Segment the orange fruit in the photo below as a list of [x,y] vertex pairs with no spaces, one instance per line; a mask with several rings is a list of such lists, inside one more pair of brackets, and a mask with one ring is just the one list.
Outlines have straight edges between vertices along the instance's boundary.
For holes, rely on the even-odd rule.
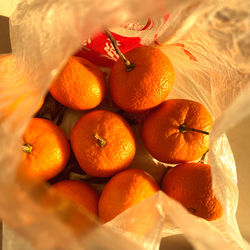
[[85,208],[86,209],[92,213],[97,215],[98,199],[99,198],[97,192],[89,185],[83,182],[75,180],[65,180],[55,183],[55,184],[51,186],[54,188],[60,193],[78,205]]
[[67,138],[65,134],[62,129],[50,121],[45,119],[37,118],[32,118],[23,136],[23,144],[22,148],[24,152],[24,162],[23,162],[27,169],[27,172],[33,173],[41,178],[46,180],[51,178],[55,176],[64,169],[68,161],[70,154],[70,149]]
[[105,222],[109,221],[125,210],[139,203],[145,199],[151,196],[160,189],[157,183],[154,178],[143,170],[135,169],[129,169],[119,173],[112,177],[110,181],[106,185],[100,197],[98,205],[98,213],[100,218]]
[[129,166],[133,159],[135,154],[135,141],[133,133],[127,122],[120,116],[113,112],[102,110],[96,110],[82,116],[77,122],[73,128],[70,135],[70,139],[73,151],[80,166],[87,174],[98,177],[108,177],[124,169]]
[[195,215],[203,218],[209,221],[219,219],[222,215],[222,208],[221,204],[214,195],[212,188],[211,170],[210,165],[199,163],[186,163],[175,166],[167,172],[163,179],[161,187],[164,192],[171,197],[178,201],[188,210]]
[[[14,58],[12,54],[0,55],[0,77],[9,81],[5,86],[1,86],[1,91],[0,104],[8,103],[0,108],[0,120],[8,118],[15,110],[21,103],[23,109],[33,108],[32,107],[36,101],[38,93],[38,91],[30,90],[24,88],[30,81],[28,74],[25,70],[27,69],[23,65],[20,69],[15,57]],[[37,105],[34,113],[40,109],[44,102],[44,98],[41,98],[40,102]],[[13,89],[18,90],[13,95]],[[21,113],[19,118],[23,117]],[[14,96],[17,94],[17,97]],[[20,89],[23,88],[23,90]],[[0,81],[1,83],[1,78]]]
[[87,60],[83,58],[73,56],[70,57],[68,62],[56,79],[51,85],[50,92],[55,99],[62,104],[72,109],[81,110],[91,109],[95,107],[100,104],[105,94],[105,84],[103,75],[101,71],[93,64]]
[[126,111],[131,112],[141,112],[152,108],[160,104],[165,100],[172,88],[175,76],[173,67],[170,61],[166,55],[158,49],[148,46],[136,48],[124,54],[125,56],[134,66],[133,70],[127,71],[123,61],[121,58],[115,63],[111,71],[110,78],[110,92],[113,100],[117,106]]
[[210,131],[212,124],[212,117],[206,108],[201,104],[194,101],[182,99],[171,99],[166,101],[161,105],[145,119],[142,129],[142,135],[145,146],[153,157],[162,162],[173,164],[186,162],[196,160],[204,154],[208,150],[209,144],[209,138],[208,131]]

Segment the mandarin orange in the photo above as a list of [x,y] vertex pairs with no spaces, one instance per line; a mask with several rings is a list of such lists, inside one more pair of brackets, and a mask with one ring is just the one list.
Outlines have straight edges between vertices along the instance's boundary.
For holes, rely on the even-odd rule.
[[209,144],[209,135],[208,135],[212,125],[212,117],[206,108],[201,104],[194,101],[183,99],[169,99],[162,104],[145,119],[142,129],[142,135],[145,146],[153,157],[162,162],[173,164],[186,162],[196,160],[204,154],[208,150]]
[[151,196],[155,193],[160,189],[157,183],[153,177],[144,171],[134,168],[132,169],[125,170],[115,175],[111,179],[106,185],[100,197],[98,205],[98,209],[99,217],[105,222],[109,221],[125,210],[139,203],[145,199]]
[[163,191],[168,195],[178,201],[188,210],[195,215],[203,218],[209,221],[219,219],[222,215],[222,206],[221,204],[214,195],[212,188],[211,169],[210,165],[199,163],[185,163],[176,166],[166,173],[163,179],[161,186]]
[[105,94],[105,84],[103,75],[101,71],[93,64],[87,60],[83,58],[73,56],[69,58],[68,62],[51,86],[50,91],[52,95],[56,100],[69,108],[78,110],[82,110],[91,109],[95,107],[100,104]]
[[47,180],[57,175],[61,171],[63,170],[67,163],[70,155],[70,149],[67,138],[65,134],[62,129],[49,120],[38,118],[32,118],[23,136],[23,144],[22,149],[24,152],[24,158],[23,165],[27,167],[27,171],[30,174],[34,173],[34,174],[45,180]]
[[73,151],[80,166],[87,174],[98,177],[108,177],[128,167],[134,158],[136,147],[133,133],[128,123],[118,114],[104,110],[96,110],[82,116],[77,122],[73,128],[70,135],[70,139]]
[[126,111],[131,112],[141,112],[152,108],[160,104],[165,100],[172,88],[175,76],[173,67],[167,56],[159,49],[148,46],[145,46],[136,48],[126,53],[125,56],[133,66],[127,69],[124,64],[122,57],[115,63],[111,71],[110,78],[110,92],[113,100],[117,106]]
[[73,180],[65,180],[55,183],[55,184],[51,186],[54,188],[60,193],[78,205],[83,207],[92,213],[96,215],[97,215],[98,199],[98,195],[96,191],[89,185],[81,181]]

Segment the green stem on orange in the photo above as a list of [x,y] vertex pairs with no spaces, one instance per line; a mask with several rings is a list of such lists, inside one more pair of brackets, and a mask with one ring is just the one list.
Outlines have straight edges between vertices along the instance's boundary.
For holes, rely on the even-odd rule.
[[101,148],[105,146],[107,143],[107,141],[96,133],[93,134],[93,135],[97,142],[98,146],[102,147]]
[[31,153],[33,149],[32,145],[28,144],[25,144],[21,146],[23,152],[27,153]]
[[182,133],[185,133],[189,131],[191,131],[201,133],[208,135],[209,135],[209,132],[193,128],[188,127],[187,125],[183,123],[183,125],[182,123],[179,127],[179,131]]
[[110,31],[106,30],[104,31],[110,40],[117,54],[121,57],[124,62],[126,71],[128,72],[132,71],[135,67],[135,64],[134,63],[129,61],[121,51],[118,46],[116,41],[112,35]]

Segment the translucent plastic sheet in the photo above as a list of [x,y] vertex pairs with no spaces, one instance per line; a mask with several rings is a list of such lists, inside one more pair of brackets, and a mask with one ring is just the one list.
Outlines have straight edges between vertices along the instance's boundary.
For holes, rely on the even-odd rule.
[[[39,249],[141,249],[158,249],[161,237],[181,233],[191,242],[196,249],[244,249],[248,246],[240,234],[235,215],[237,208],[239,193],[237,185],[237,170],[241,165],[236,168],[232,152],[225,133],[250,114],[250,105],[249,38],[250,5],[247,1],[210,1],[193,0],[185,1],[156,1],[150,0],[138,1],[60,0],[27,0],[21,2],[11,18],[11,39],[14,56],[11,73],[3,70],[4,65],[0,65],[0,110],[4,109],[18,97],[26,96],[9,116],[0,116],[0,167],[0,215],[10,226],[29,239]],[[134,207],[127,210],[109,223],[102,225],[82,211],[68,204],[61,210],[57,208],[64,201],[58,200],[54,207],[45,209],[39,205],[39,196],[46,191],[46,187],[36,183],[21,185],[16,180],[16,170],[20,160],[20,143],[22,134],[39,100],[46,92],[52,80],[66,61],[80,47],[81,42],[106,27],[117,26],[152,15],[155,24],[154,28],[140,32],[134,32],[134,36],[140,36],[144,44],[155,44],[155,34],[157,34],[157,42],[162,50],[170,59],[174,65],[176,76],[175,84],[169,98],[186,98],[195,100],[204,104],[214,116],[215,120],[211,135],[211,142],[208,160],[212,167],[213,185],[216,195],[222,203],[224,212],[222,218],[214,222],[207,222],[190,214],[178,203],[160,192]],[[64,219],[71,212],[77,212],[85,227],[81,237],[76,237]],[[170,18],[164,23],[162,17],[166,12]],[[249,145],[247,137],[242,149]],[[124,36],[130,31],[122,30]],[[161,163],[155,162],[155,166]]]

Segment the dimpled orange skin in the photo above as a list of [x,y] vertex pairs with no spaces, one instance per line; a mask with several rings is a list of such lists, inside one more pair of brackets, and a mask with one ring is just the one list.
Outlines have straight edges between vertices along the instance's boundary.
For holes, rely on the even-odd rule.
[[79,57],[72,56],[64,68],[58,76],[56,80],[51,84],[50,92],[55,99],[65,106],[72,109],[80,110],[84,110],[93,108],[100,104],[105,94],[105,83],[103,75],[101,71],[93,64],[87,60]]
[[97,192],[89,185],[83,182],[75,180],[66,180],[55,183],[55,184],[51,186],[54,188],[63,195],[64,195],[78,205],[83,207],[92,213],[96,215],[97,215],[98,201],[99,198]]
[[162,184],[162,190],[168,195],[178,201],[186,208],[192,213],[197,216],[201,217],[209,221],[219,219],[222,215],[222,208],[221,204],[214,195],[212,190],[211,177],[211,169],[209,165],[200,163],[187,163],[178,165],[167,172],[163,179]]
[[184,123],[191,128],[193,128],[209,132],[212,125],[212,117],[205,107],[199,103],[190,100],[182,99],[169,99],[163,103],[145,119],[142,129],[142,135],[145,146],[153,157],[162,162],[173,164],[182,163],[196,160],[204,154],[208,150],[209,144],[209,135],[207,135],[191,131],[183,133],[179,132],[179,126]]
[[55,176],[64,169],[68,161],[70,154],[70,150],[67,138],[65,134],[62,129],[49,120],[38,118],[32,118],[24,134],[23,139],[24,144],[28,144],[32,146],[33,150],[29,153],[24,152],[24,165],[28,167],[30,172],[32,172],[36,175],[45,180],[47,180]]
[[[108,177],[128,167],[134,158],[136,147],[133,132],[128,124],[121,116],[109,111],[103,110],[97,110],[86,114],[81,117],[73,128],[70,135],[70,139],[73,151],[80,166],[87,174],[98,177]],[[94,136],[95,133],[106,140],[106,145],[102,147],[99,146]]]
[[115,63],[111,71],[110,78],[110,92],[113,100],[117,106],[126,111],[131,112],[140,112],[157,106],[165,100],[172,88],[175,76],[174,73],[174,69],[168,57],[158,49],[148,46],[136,48],[126,53],[125,56],[127,59],[135,64],[135,68],[131,72],[126,72],[124,63],[121,58]]
[[143,170],[135,169],[129,169],[119,173],[112,177],[110,181],[106,185],[100,197],[98,205],[98,213],[101,220],[105,222],[109,221],[125,210],[139,203],[145,199],[151,196],[160,189],[157,183],[154,178]]

